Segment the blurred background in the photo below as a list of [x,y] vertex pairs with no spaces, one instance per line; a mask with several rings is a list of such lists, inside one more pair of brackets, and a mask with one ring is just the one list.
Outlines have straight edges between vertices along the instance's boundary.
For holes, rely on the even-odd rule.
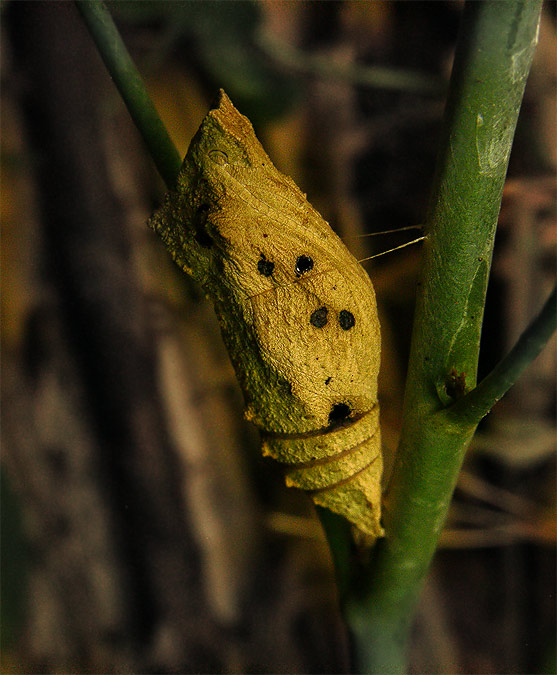
[[[278,467],[260,457],[257,434],[242,417],[242,399],[210,305],[174,264],[146,223],[165,190],[75,8],[70,2],[4,0],[1,5],[2,337],[2,615],[2,672],[347,673],[347,649],[327,547],[309,499],[285,487]],[[292,176],[359,259],[418,237],[413,231],[370,238],[361,235],[423,223],[462,4],[458,2],[295,2],[113,2],[108,5],[182,156],[220,86],[250,120],[277,168]],[[555,341],[483,423],[467,457],[441,544],[422,596],[411,646],[411,668],[414,673],[550,673],[555,669]],[[513,343],[549,294],[555,274],[556,44],[555,3],[545,5],[539,43],[520,118],[502,208],[482,341],[480,375],[488,372]],[[365,264],[377,291],[383,334],[380,398],[387,465],[396,447],[420,253],[419,244]]]

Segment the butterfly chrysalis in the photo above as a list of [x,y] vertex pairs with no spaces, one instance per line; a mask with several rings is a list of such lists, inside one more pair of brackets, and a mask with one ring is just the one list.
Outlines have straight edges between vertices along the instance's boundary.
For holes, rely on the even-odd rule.
[[355,528],[355,537],[371,542],[383,533],[380,523],[381,477],[382,469],[377,388],[380,354],[380,334],[374,290],[365,271],[293,182],[276,169],[255,136],[251,123],[235,109],[223,90],[217,102],[204,119],[189,148],[175,185],[149,222],[164,241],[177,264],[199,282],[215,306],[229,353],[244,393],[247,416],[261,431],[263,453],[286,465],[286,483],[309,492],[314,502],[347,518]]

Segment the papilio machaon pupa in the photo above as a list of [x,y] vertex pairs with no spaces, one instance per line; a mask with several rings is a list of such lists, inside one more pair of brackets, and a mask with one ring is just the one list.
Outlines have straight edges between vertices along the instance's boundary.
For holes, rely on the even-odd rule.
[[371,541],[383,534],[380,521],[382,463],[377,388],[380,354],[380,333],[374,290],[367,274],[292,180],[277,171],[255,136],[251,123],[236,110],[223,90],[191,142],[174,189],[169,192],[149,223],[160,234],[177,264],[199,282],[215,306],[229,353],[245,396],[247,416],[261,431],[263,453],[286,465],[286,484],[308,491],[314,502],[347,518],[356,529],[357,539]]

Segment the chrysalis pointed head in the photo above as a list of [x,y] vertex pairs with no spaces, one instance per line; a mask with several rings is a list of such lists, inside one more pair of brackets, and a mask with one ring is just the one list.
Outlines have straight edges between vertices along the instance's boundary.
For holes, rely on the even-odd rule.
[[161,237],[169,249],[175,261],[204,286],[211,283],[211,277],[222,272],[223,261],[230,258],[230,250],[237,246],[237,240],[243,237],[250,224],[239,218],[232,220],[229,214],[223,214],[220,204],[228,199],[235,188],[236,172],[267,164],[273,166],[256,138],[251,123],[237,111],[224,91],[220,90],[218,97],[192,140],[176,181],[176,188],[168,193],[163,204],[150,219],[150,225]]

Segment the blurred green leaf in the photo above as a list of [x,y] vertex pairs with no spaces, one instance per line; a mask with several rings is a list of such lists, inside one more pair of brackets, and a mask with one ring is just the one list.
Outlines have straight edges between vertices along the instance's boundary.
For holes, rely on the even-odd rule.
[[257,3],[247,0],[221,2],[212,0],[187,2],[148,0],[144,2],[112,2],[108,4],[110,11],[122,20],[134,23],[149,22],[159,24],[161,33],[161,50],[167,52],[160,55],[164,58],[183,41],[194,41],[197,64],[204,72],[210,85],[216,90],[222,87],[240,110],[256,124],[285,114],[297,100],[299,87],[292,77],[278,70],[257,44],[257,35],[260,27],[261,9]]

